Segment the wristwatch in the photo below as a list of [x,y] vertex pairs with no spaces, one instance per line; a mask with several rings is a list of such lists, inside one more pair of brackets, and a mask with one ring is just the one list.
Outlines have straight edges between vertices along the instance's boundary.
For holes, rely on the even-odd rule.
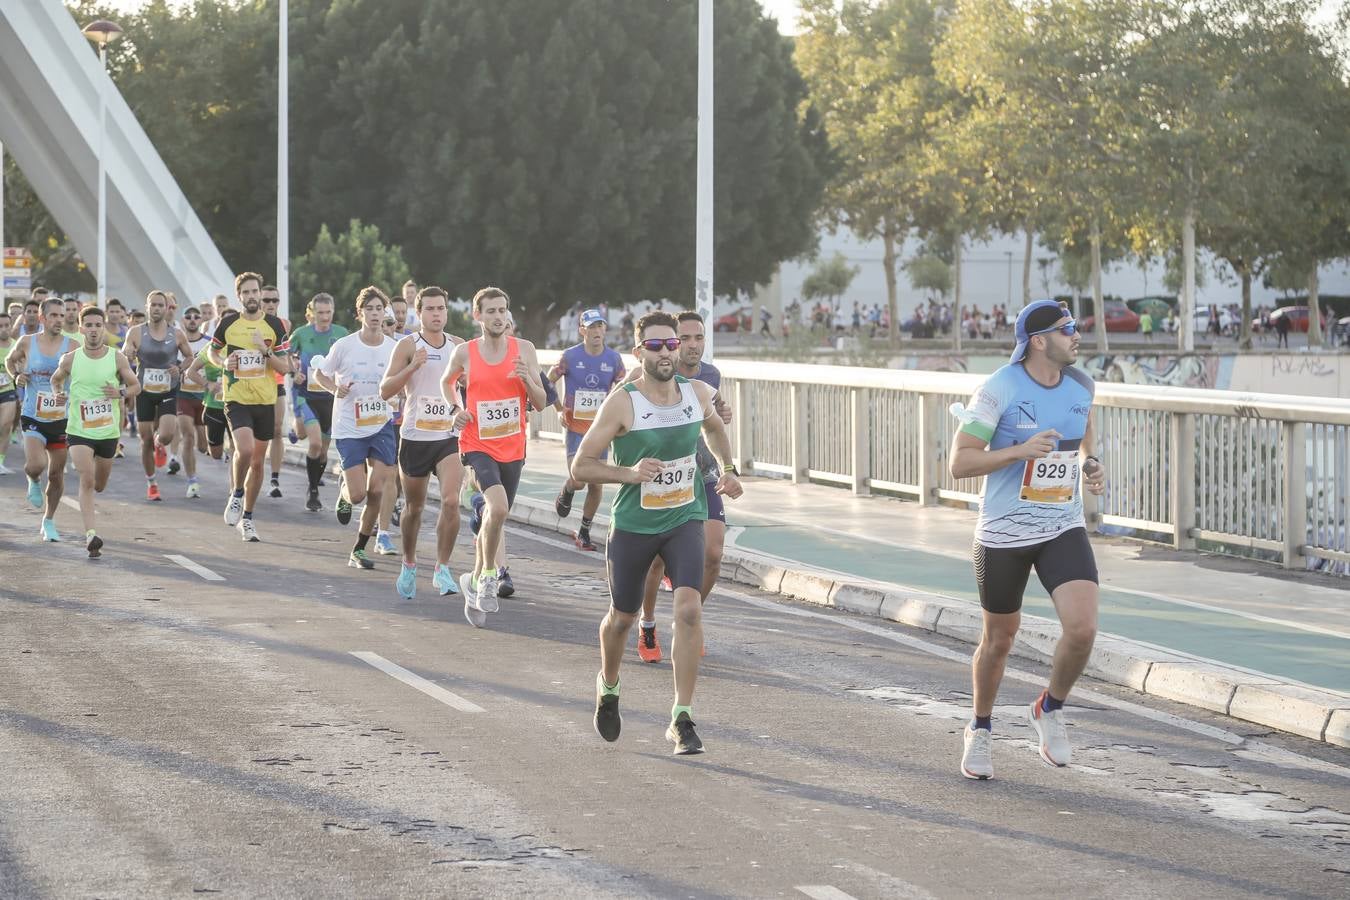
[[731,474],[739,478],[740,474],[738,468],[733,464],[723,464],[723,474]]

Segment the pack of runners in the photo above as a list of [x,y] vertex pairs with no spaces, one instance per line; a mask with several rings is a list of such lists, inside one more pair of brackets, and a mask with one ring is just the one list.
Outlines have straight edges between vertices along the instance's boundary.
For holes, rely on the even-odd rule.
[[[447,332],[451,297],[442,288],[406,285],[394,301],[373,285],[354,297],[355,333],[333,323],[338,300],[318,293],[306,304],[306,324],[295,329],[276,315],[275,290],[249,271],[234,279],[236,310],[224,296],[181,313],[171,293],[151,291],[140,321],[115,299],[103,309],[39,295],[0,315],[0,451],[21,428],[27,501],[42,512],[40,539],[61,541],[55,522],[69,458],[76,475],[87,555],[98,559],[107,547],[96,526],[95,497],[106,488],[128,425],[138,437],[148,502],[162,502],[158,474],[185,472],[187,499],[201,498],[197,453],[229,462],[223,520],[247,543],[261,540],[254,516],[270,462],[270,497],[280,499],[281,439],[290,376],[291,443],[304,442],[307,512],[320,513],[331,444],[341,462],[332,502],[335,518],[346,527],[361,508],[347,564],[363,572],[375,569],[369,542],[400,523],[396,595],[411,601],[418,590],[418,541],[432,477],[440,495],[431,583],[438,596],[461,595],[466,621],[479,628],[515,590],[507,562],[504,528],[525,467],[529,411],[555,406],[565,427],[567,472],[554,506],[559,519],[570,517],[576,492],[586,491],[574,542],[582,552],[598,550],[592,531],[606,484],[617,485],[604,544],[610,606],[600,625],[594,728],[606,742],[620,738],[620,667],[633,625],[641,661],[662,661],[654,611],[660,585],[667,580],[673,595],[673,703],[666,735],[679,755],[704,752],[691,711],[704,642],[702,611],[718,579],[726,529],[723,501],[743,494],[727,431],[734,411],[720,394],[721,373],[705,360],[705,323],[696,312],[650,312],[636,322],[632,371],[605,340],[608,323],[598,309],[579,316],[579,341],[544,372],[533,344],[515,336],[507,292],[490,286],[475,293],[470,309],[480,334],[467,342]],[[1008,364],[986,379],[967,406],[952,406],[959,423],[949,464],[954,478],[986,477],[972,557],[985,624],[972,660],[973,718],[963,733],[960,773],[972,779],[992,777],[992,710],[1017,629],[1024,589],[1033,568],[1053,601],[1063,627],[1047,686],[1026,711],[1045,763],[1064,767],[1072,753],[1061,708],[1091,654],[1097,623],[1097,572],[1083,517],[1082,491],[1103,492],[1103,468],[1094,455],[1093,382],[1073,367],[1079,345],[1075,322],[1058,303],[1043,300],[1023,308],[1016,322],[1017,345]],[[450,562],[461,531],[461,491],[468,491],[474,562],[457,577]]]

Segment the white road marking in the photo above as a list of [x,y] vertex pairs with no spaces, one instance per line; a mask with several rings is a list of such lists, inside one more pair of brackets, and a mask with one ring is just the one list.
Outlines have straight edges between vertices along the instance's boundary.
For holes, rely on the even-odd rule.
[[471,713],[483,713],[485,709],[424,678],[374,653],[366,651],[350,651],[351,655],[432,698],[462,712]]
[[853,896],[829,885],[795,885],[795,890],[814,900],[857,900]]
[[181,555],[164,554],[165,558],[209,581],[225,581],[225,578],[205,567],[200,565]]
[[[1242,755],[1276,764],[1317,771],[1350,779],[1350,768],[1289,751],[1227,730],[1188,719],[1084,688],[1074,688],[1075,697],[1241,748]],[[873,635],[930,655],[966,665],[970,662],[970,652],[957,651],[892,629],[847,617],[822,613],[800,608],[778,601],[760,599],[726,587],[719,583],[716,593],[755,607],[801,618],[812,618]],[[509,526],[508,531],[531,540],[586,556],[595,555],[577,549],[574,544]],[[1038,686],[1043,684],[1045,677],[1010,667],[1005,672],[1007,678]],[[597,578],[603,579],[603,573],[598,573]]]
[[81,513],[82,509],[78,501],[68,496],[63,496],[59,502]]

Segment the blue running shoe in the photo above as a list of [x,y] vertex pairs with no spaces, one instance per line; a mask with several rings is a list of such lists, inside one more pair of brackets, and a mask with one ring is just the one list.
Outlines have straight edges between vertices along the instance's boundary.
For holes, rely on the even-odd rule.
[[476,536],[480,532],[482,521],[482,514],[485,503],[485,499],[483,493],[475,493],[471,499],[471,509],[470,522],[472,533]]
[[43,541],[50,542],[60,542],[61,538],[52,520],[44,518],[42,521],[40,531]]
[[381,531],[377,534],[376,543],[376,551],[381,555],[396,555],[398,551],[393,542],[392,535],[388,532]]
[[28,482],[27,493],[27,499],[30,505],[36,509],[41,509],[43,505],[43,501],[42,490],[40,482],[30,478]]
[[400,574],[396,583],[396,588],[400,596],[406,600],[413,600],[416,594],[416,568],[402,563]]
[[460,592],[459,591],[456,578],[448,565],[437,565],[433,577],[433,585],[442,597]]

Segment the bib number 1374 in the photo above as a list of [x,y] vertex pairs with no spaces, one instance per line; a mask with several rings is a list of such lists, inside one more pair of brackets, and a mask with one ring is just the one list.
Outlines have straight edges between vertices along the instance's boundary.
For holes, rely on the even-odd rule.
[[1079,463],[1077,451],[1055,451],[1040,459],[1026,461],[1020,494],[1020,499],[1027,502],[1046,504],[1067,504],[1073,501],[1079,480]]

